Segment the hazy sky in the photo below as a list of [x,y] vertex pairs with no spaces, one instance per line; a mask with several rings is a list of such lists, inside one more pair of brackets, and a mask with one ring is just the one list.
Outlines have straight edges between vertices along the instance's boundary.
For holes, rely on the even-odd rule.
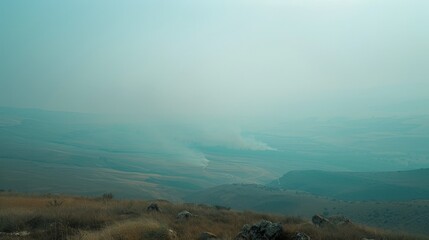
[[429,1],[420,0],[209,0],[89,1],[85,0],[61,1],[28,1],[2,0],[0,4],[0,105],[84,112],[133,113],[144,116],[183,117],[191,118],[208,117],[228,118],[243,117],[334,116],[417,114],[428,114],[429,97]]

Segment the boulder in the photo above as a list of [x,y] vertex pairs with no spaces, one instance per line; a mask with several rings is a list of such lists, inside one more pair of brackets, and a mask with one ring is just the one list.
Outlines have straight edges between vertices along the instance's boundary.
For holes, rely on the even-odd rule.
[[179,212],[177,216],[178,219],[188,219],[192,217],[193,215],[188,211],[184,210],[184,211]]
[[326,218],[320,215],[314,215],[312,218],[312,223],[317,226],[322,227],[329,225],[331,225],[331,222]]
[[177,234],[174,230],[170,229],[167,230],[168,238],[169,240],[173,240],[178,239]]
[[307,235],[306,234],[301,232],[297,232],[297,233],[293,235],[292,239],[295,240],[311,240],[311,238]]
[[238,240],[274,240],[278,239],[282,235],[283,229],[282,225],[279,223],[273,223],[269,221],[265,220],[263,220],[258,223],[251,226],[247,224],[243,226],[241,232],[237,235],[235,239]]
[[157,203],[152,203],[145,209],[148,211],[153,211],[160,212],[160,209]]
[[209,232],[208,232],[204,232],[200,234],[199,240],[215,240],[219,238],[214,234]]

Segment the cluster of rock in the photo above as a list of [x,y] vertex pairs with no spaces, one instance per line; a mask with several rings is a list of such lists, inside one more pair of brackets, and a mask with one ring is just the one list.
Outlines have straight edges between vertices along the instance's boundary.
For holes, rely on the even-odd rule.
[[[301,232],[296,232],[292,234],[288,233],[286,234],[281,223],[274,223],[266,220],[262,220],[254,225],[245,224],[235,238],[235,240],[277,240],[286,238],[292,240],[311,240],[310,236]],[[353,223],[349,219],[343,216],[336,216],[326,217],[319,215],[314,215],[312,218],[312,223],[318,227],[322,227],[343,226]],[[184,221],[196,216],[185,209],[177,214],[177,220]],[[198,240],[213,240],[220,239],[214,234],[210,232],[202,232],[199,236]],[[10,236],[25,237],[31,234],[28,232],[25,231],[21,232],[10,233],[0,232],[0,239],[4,236]],[[149,212],[161,212],[161,209],[157,203],[152,203],[145,209]],[[172,240],[179,239],[177,234],[173,229],[168,229],[167,235],[168,239]],[[361,240],[373,240],[375,239],[363,238]],[[52,227],[59,227],[56,225]]]
[[278,223],[273,223],[269,221],[265,220],[263,220],[258,223],[251,226],[247,224],[243,226],[241,232],[237,235],[235,239],[238,240],[272,240],[279,239],[283,232],[283,229],[282,224]]
[[[274,240],[282,238],[285,238],[283,227],[281,223],[274,223],[266,220],[262,220],[254,225],[245,224],[241,230],[235,238],[235,240]],[[351,220],[343,216],[336,216],[326,217],[319,215],[314,215],[312,218],[312,223],[318,227],[337,226],[341,226],[351,224]],[[311,240],[310,236],[301,232],[297,232],[292,235],[288,234],[288,239],[295,240]],[[177,220],[187,220],[196,216],[186,210],[183,210],[177,214]],[[219,239],[216,235],[210,232],[202,232],[198,239],[201,240],[212,240]],[[157,203],[152,203],[147,207],[147,211],[152,212],[161,212],[161,210]],[[170,239],[177,239],[177,234],[173,229],[169,229],[168,235]],[[365,237],[363,240],[367,240]]]
[[[177,219],[181,220],[186,219],[188,219],[194,216],[194,215],[189,212],[190,211],[184,210],[180,212],[179,212],[177,216]],[[145,209],[149,212],[161,212],[161,208],[159,207],[157,203],[152,203]]]
[[[243,226],[241,232],[236,236],[235,240],[275,240],[282,236],[283,232],[283,228],[282,224],[278,223],[273,223],[269,221],[265,220],[261,220],[260,222],[253,225],[249,225],[247,224]],[[195,216],[187,210],[183,210],[177,214],[177,220],[187,220]],[[216,235],[210,232],[204,232],[200,234],[198,240],[214,240],[219,239]],[[161,210],[157,203],[152,203],[145,209],[149,212],[161,212]],[[310,240],[310,237],[309,237],[303,233],[296,233],[293,240]],[[168,228],[168,239],[177,239],[177,233],[173,230]]]
[[179,212],[177,216],[177,219],[181,220],[185,220],[190,218],[193,217],[193,213],[192,215],[189,211],[184,210],[180,212]]
[[292,240],[311,240],[311,238],[307,235],[306,234],[301,232],[299,232],[295,233],[292,237]]

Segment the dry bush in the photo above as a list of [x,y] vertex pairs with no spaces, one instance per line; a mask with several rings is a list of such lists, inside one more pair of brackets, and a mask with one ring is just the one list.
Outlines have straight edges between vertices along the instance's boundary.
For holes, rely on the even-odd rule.
[[166,239],[168,235],[168,229],[160,224],[160,223],[152,219],[141,219],[137,220],[131,220],[113,224],[105,228],[100,231],[92,232],[82,232],[79,237],[80,239],[87,240],[128,240],[151,239]]

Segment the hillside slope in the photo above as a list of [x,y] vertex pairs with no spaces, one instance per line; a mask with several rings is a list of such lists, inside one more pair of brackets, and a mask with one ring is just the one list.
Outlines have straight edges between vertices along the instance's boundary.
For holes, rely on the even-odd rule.
[[[158,204],[160,211],[148,211],[147,208],[152,201],[113,200],[107,195],[103,198],[93,198],[58,196],[28,196],[6,193],[1,193],[0,198],[0,238],[9,240],[22,239],[31,239],[114,240],[152,240],[172,239],[181,240],[198,239],[202,233],[208,231],[214,233],[220,239],[234,239],[244,224],[255,224],[263,219],[281,223],[283,227],[283,231],[278,240],[290,240],[292,235],[298,232],[303,232],[307,234],[314,240],[328,239],[333,240],[347,239],[352,240],[366,238],[398,240],[425,239],[429,238],[388,232],[354,224],[327,228],[317,227],[305,220],[286,216],[234,211],[200,204],[175,204],[160,200],[154,202]],[[187,210],[193,215],[188,218],[180,219],[176,216],[183,210]]]
[[199,191],[188,196],[187,201],[200,202],[209,204],[229,206],[236,209],[285,214],[289,216],[296,216],[308,218],[315,214],[322,214],[327,216],[338,215],[344,215],[349,217],[356,222],[367,225],[410,232],[416,232],[429,235],[429,230],[428,226],[429,218],[429,200],[407,201],[393,201],[389,202],[371,201],[345,201],[312,195],[308,193],[296,191],[287,191],[254,184],[233,184],[231,185],[225,185]]
[[391,201],[401,201],[421,199],[429,199],[429,169],[419,169],[419,170],[388,172],[338,172],[316,171],[293,171],[289,172],[277,180],[272,182],[270,186],[284,189],[304,191],[316,195],[345,200],[368,200]]

